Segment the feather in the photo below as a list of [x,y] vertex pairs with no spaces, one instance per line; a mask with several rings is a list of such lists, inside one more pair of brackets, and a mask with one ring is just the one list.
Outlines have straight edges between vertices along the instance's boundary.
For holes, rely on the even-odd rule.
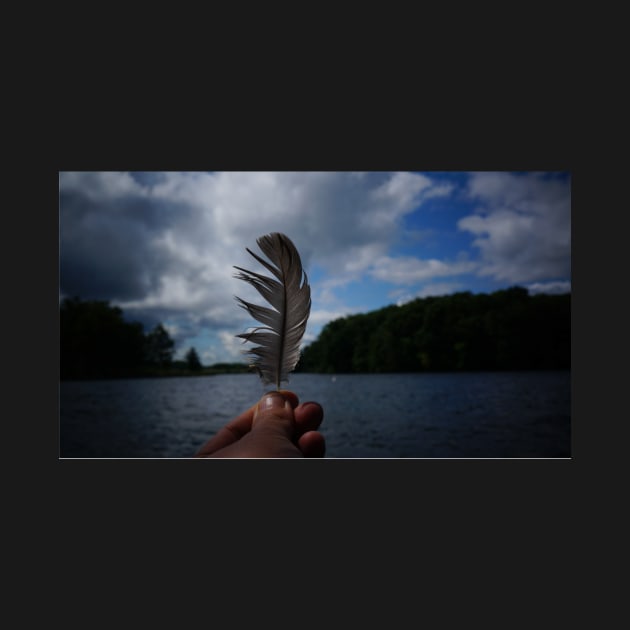
[[270,304],[272,308],[253,304],[236,297],[237,302],[255,319],[265,325],[254,328],[251,332],[235,335],[245,341],[259,344],[246,352],[253,358],[251,366],[255,368],[263,381],[263,385],[273,384],[280,390],[280,383],[288,380],[289,373],[295,368],[300,356],[300,343],[306,328],[311,306],[310,288],[307,276],[302,267],[300,256],[295,246],[286,235],[279,233],[272,233],[257,238],[257,244],[270,261],[268,262],[247,248],[248,252],[262,265],[273,274],[274,278],[240,268],[235,266],[238,272],[234,277],[245,281],[254,286],[263,298]]

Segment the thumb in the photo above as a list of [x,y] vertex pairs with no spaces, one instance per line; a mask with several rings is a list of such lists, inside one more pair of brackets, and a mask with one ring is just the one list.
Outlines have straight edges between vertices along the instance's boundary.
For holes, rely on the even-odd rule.
[[295,423],[293,409],[290,402],[278,391],[266,393],[260,400],[256,406],[254,413],[252,424],[252,431],[257,431],[261,429],[272,430],[284,434],[288,438],[292,440],[295,428]]

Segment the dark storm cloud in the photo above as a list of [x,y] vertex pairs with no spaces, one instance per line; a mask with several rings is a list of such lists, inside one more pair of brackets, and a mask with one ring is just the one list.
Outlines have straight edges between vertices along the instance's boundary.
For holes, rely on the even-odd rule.
[[84,191],[72,189],[60,191],[60,288],[63,295],[78,296],[87,299],[123,300],[140,299],[157,288],[162,273],[176,263],[168,250],[160,246],[159,239],[166,229],[178,222],[185,220],[190,211],[188,207],[181,204],[136,196],[95,199]]

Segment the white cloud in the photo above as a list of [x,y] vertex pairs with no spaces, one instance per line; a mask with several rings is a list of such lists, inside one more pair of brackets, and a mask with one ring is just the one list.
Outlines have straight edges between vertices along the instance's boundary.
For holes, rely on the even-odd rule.
[[426,285],[420,290],[412,293],[406,292],[401,292],[391,297],[396,297],[396,305],[401,306],[417,298],[434,297],[448,295],[464,290],[464,286],[460,283],[453,283],[446,282],[442,283],[433,283]]
[[459,220],[458,227],[475,235],[474,245],[479,248],[483,260],[478,273],[500,280],[518,283],[570,276],[571,238],[571,211],[570,182],[566,179],[555,178],[536,173],[523,174],[501,173],[474,173],[470,178],[468,192],[470,198],[477,200],[480,205],[476,213]]
[[533,283],[527,286],[529,293],[533,295],[538,294],[562,294],[571,292],[571,281],[549,281],[551,282]]
[[330,321],[343,317],[345,317],[356,312],[356,309],[348,307],[349,308],[342,308],[334,310],[330,310],[322,309],[312,310],[309,319],[309,326],[319,327],[324,325]]
[[[244,357],[243,351],[246,351],[251,345],[245,345],[242,339],[236,337],[234,331],[223,330],[218,332],[218,336],[225,354],[233,361],[241,361]],[[237,334],[245,331],[243,330],[239,330]]]
[[59,190],[70,191],[79,191],[95,200],[110,200],[123,197],[135,196],[144,197],[148,192],[128,173],[114,172],[59,172]]
[[416,293],[416,297],[425,297],[449,295],[459,291],[463,290],[463,285],[460,283],[433,283],[427,285],[422,289]]
[[403,284],[410,285],[440,277],[453,276],[470,273],[476,269],[477,263],[470,261],[445,262],[435,259],[424,260],[409,256],[392,258],[388,256],[382,256],[375,262],[369,274],[376,279],[396,284]]
[[386,200],[394,204],[396,211],[400,214],[412,211],[422,199],[440,196],[447,196],[452,191],[452,185],[448,184],[435,185],[430,178],[422,174],[406,172],[396,172],[372,192],[372,198],[379,200]]

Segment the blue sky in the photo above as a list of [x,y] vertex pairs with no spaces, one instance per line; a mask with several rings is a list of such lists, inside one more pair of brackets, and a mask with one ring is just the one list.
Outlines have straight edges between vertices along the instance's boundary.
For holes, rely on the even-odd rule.
[[259,303],[261,298],[248,284],[233,278],[233,266],[262,271],[245,248],[257,251],[256,238],[271,231],[285,232],[298,247],[311,284],[313,304],[304,344],[315,339],[323,326],[332,319],[432,295],[444,295],[459,291],[488,292],[516,285],[525,287],[532,293],[555,293],[571,291],[571,182],[569,173],[525,172],[177,172],[156,173],[116,172],[60,172],[60,295],[106,300],[121,307],[129,320],[141,321],[147,331],[161,321],[175,340],[179,358],[193,345],[205,364],[243,360],[244,345],[235,336],[255,324],[233,299],[234,295]]

